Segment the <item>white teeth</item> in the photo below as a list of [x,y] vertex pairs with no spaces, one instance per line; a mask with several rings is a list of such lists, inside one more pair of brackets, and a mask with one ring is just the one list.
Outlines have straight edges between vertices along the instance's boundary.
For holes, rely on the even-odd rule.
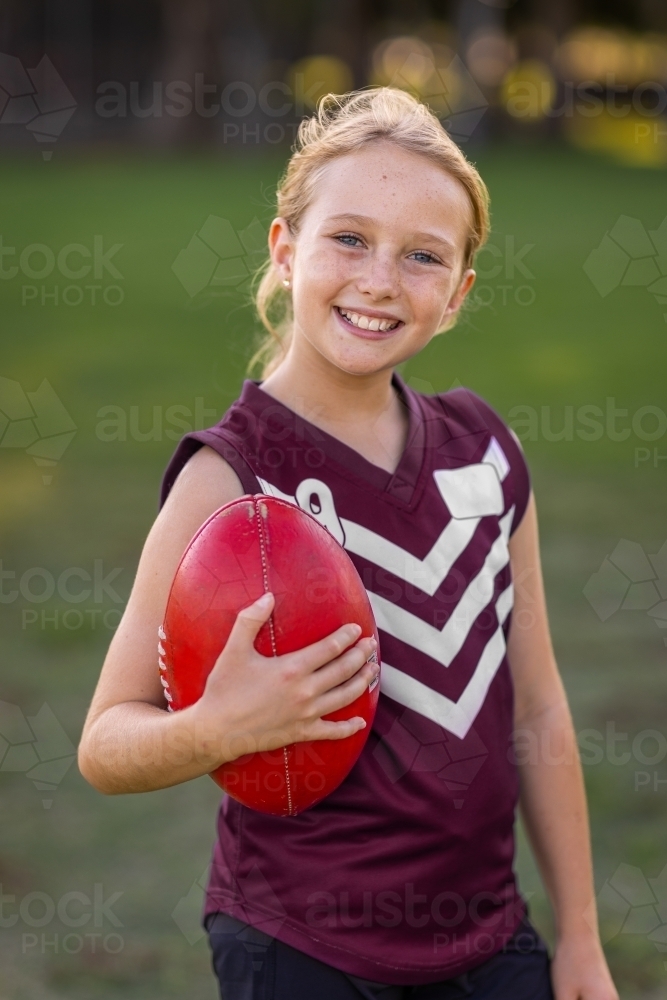
[[380,331],[385,332],[393,328],[398,325],[398,321],[394,321],[386,319],[371,318],[354,312],[347,312],[340,309],[341,314],[350,322],[354,325],[362,329],[368,329],[372,331]]

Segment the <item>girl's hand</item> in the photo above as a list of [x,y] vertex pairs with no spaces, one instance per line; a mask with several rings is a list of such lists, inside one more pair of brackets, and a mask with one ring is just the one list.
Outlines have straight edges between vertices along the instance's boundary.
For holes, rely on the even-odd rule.
[[274,595],[266,594],[239,613],[227,643],[209,676],[201,699],[187,711],[193,713],[197,753],[216,767],[251,752],[272,750],[291,743],[313,740],[346,738],[364,727],[364,720],[357,716],[345,721],[322,720],[322,716],[349,705],[362,694],[379,671],[377,663],[367,662],[376,646],[375,638],[365,637],[348,649],[362,631],[357,624],[345,625],[320,641],[294,652],[276,657],[266,657],[257,652],[253,644],[261,627],[269,618],[274,606]]
[[589,931],[562,938],[557,945],[551,968],[552,983],[556,1000],[619,1000],[619,995],[613,983],[599,939],[596,935]]

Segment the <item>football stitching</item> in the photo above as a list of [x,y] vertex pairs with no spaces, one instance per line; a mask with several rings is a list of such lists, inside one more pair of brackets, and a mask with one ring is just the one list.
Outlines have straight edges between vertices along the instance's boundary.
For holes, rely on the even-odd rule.
[[162,644],[167,638],[163,625],[158,626],[158,663],[160,674],[160,681],[163,688],[164,696],[167,702],[167,711],[173,712],[172,702],[173,700],[166,675],[166,671],[167,667],[165,661],[161,658],[166,654],[166,650]]
[[[259,501],[253,498],[257,514],[258,534],[264,589],[265,594],[269,590],[268,577],[268,561],[266,556],[263,517],[268,517],[268,506],[263,499]],[[287,796],[288,814],[292,816],[292,801],[287,746],[283,750],[283,756]],[[273,618],[273,611],[268,621],[273,657],[277,656]]]

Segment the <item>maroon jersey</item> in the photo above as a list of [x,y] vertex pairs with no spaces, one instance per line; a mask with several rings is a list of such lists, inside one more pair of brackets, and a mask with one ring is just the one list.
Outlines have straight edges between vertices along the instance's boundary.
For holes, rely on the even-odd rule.
[[270,396],[257,381],[245,380],[241,395],[215,427],[185,435],[164,476],[162,501],[189,457],[204,443],[218,452],[236,471],[246,492],[284,497],[314,515],[343,545],[357,567],[372,604],[380,636],[381,692],[374,723],[360,758],[342,784],[322,802],[295,817],[273,817],[250,809],[224,795],[204,912],[223,911],[334,967],[368,980],[406,985],[435,982],[464,972],[503,948],[525,912],[513,874],[514,823],[519,781],[512,755],[513,693],[505,646],[513,602],[508,540],[526,510],[530,489],[526,465],[517,439],[491,407],[466,388],[431,396],[413,391],[396,372],[391,380],[409,414],[409,438],[395,473],[389,473]]

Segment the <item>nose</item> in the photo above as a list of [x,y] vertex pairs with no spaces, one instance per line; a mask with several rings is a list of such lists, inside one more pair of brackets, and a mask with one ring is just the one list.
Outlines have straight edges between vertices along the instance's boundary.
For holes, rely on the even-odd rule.
[[388,250],[377,250],[369,255],[365,260],[361,271],[357,279],[357,286],[360,292],[376,303],[385,299],[395,299],[400,291],[400,279],[399,270],[394,254]]

